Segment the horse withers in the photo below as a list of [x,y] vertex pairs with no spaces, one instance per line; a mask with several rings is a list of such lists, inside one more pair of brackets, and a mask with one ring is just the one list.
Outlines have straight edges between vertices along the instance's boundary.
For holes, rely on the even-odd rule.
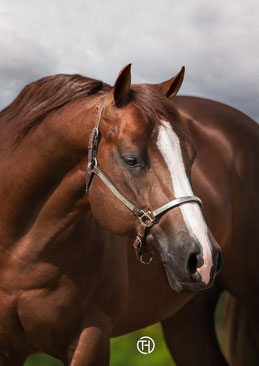
[[[22,365],[29,353],[44,352],[60,359],[67,365],[79,366],[94,365],[107,365],[109,361],[109,340],[111,336],[127,332],[166,318],[176,312],[194,295],[190,292],[179,292],[185,290],[198,290],[210,287],[221,267],[221,251],[203,218],[200,199],[193,194],[191,183],[191,169],[196,153],[193,141],[184,128],[181,116],[169,100],[180,88],[184,70],[168,81],[158,85],[131,85],[130,65],[126,65],[119,74],[113,88],[101,82],[77,75],[58,75],[42,79],[27,86],[9,106],[1,112],[1,158],[0,169],[1,173],[0,192],[2,209],[0,214],[1,256],[0,277],[1,289],[0,312],[0,365]],[[139,309],[132,317],[122,316],[129,310]],[[157,307],[143,312],[153,300]],[[153,260],[147,267],[137,261],[149,262]],[[138,258],[133,256],[132,242]],[[87,185],[87,196],[85,192],[85,178]]]

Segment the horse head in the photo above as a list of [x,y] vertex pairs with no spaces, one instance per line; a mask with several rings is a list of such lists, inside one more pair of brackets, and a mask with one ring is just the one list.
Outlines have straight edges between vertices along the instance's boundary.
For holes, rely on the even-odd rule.
[[[177,93],[183,80],[184,68],[172,79],[157,85],[131,85],[130,64],[121,70],[112,89],[104,97],[100,105],[96,124],[90,139],[87,187],[92,212],[98,221],[107,229],[118,235],[137,236],[134,245],[141,260],[145,263],[144,256],[149,252],[151,256],[158,256],[162,262],[171,288],[176,291],[189,290],[197,290],[211,286],[221,267],[221,250],[206,225],[201,208],[201,201],[194,195],[191,184],[191,169],[196,153],[193,143],[182,127],[181,117],[169,99]],[[95,174],[102,179],[95,178]]]

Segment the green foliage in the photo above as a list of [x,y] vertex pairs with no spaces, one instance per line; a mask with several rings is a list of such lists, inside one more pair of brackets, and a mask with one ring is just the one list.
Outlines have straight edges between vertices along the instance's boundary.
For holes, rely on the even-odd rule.
[[[163,339],[160,324],[156,324],[156,325],[137,331],[121,337],[115,338],[111,340],[111,366],[158,366],[172,366],[174,365],[168,351]],[[148,336],[152,338],[155,342],[155,349],[151,354],[147,355],[142,354],[138,351],[136,345],[139,338],[143,336]]]
[[39,354],[41,355],[33,355],[28,358],[24,366],[63,366],[63,363],[59,361],[54,358],[44,354]]

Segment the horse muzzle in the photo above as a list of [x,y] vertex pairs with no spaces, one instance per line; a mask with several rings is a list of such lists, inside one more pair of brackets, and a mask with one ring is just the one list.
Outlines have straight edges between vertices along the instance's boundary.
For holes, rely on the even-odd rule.
[[193,239],[186,237],[179,242],[177,239],[178,245],[171,246],[167,245],[166,247],[157,240],[151,239],[152,246],[156,247],[156,251],[158,251],[170,286],[175,292],[188,291],[197,291],[210,288],[213,284],[216,276],[220,271],[222,267],[222,255],[219,246],[215,243],[213,243],[212,250],[212,264],[209,270],[209,280],[207,283],[203,281],[200,270],[204,265],[204,260],[201,245]]

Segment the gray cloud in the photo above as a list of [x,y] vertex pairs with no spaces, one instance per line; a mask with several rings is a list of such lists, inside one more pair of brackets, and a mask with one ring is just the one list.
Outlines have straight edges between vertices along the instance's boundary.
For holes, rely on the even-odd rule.
[[1,88],[0,107],[3,107],[13,99],[24,85],[43,76],[56,73],[79,73],[100,79],[112,84],[122,66],[129,62],[133,62],[133,82],[158,82],[168,79],[184,65],[187,71],[182,93],[212,98],[232,105],[259,120],[258,100],[259,96],[258,48],[259,24],[258,16],[259,4],[257,0],[248,0],[244,2],[234,0],[211,2],[199,0],[188,0],[182,3],[170,0],[151,0],[111,1],[99,0],[94,1],[78,0],[73,2],[62,0],[38,2],[31,0],[5,0],[0,7],[0,80]]

